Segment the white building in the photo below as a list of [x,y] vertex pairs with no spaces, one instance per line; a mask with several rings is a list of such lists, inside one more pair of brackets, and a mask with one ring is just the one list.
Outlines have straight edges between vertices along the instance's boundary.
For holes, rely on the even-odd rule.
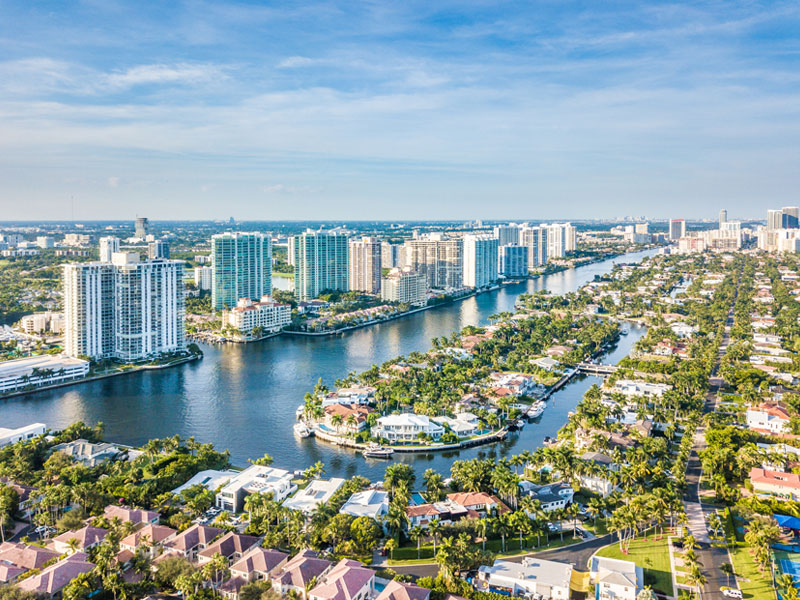
[[64,317],[62,313],[53,312],[49,312],[36,313],[22,317],[20,321],[20,326],[23,331],[30,335],[41,334],[47,332],[51,332],[57,334],[63,333],[64,329]]
[[365,490],[365,491],[354,493],[345,503],[340,510],[340,513],[349,514],[355,517],[360,517],[364,516],[372,518],[380,522],[388,512],[389,505],[388,492],[380,490]]
[[39,248],[44,249],[51,249],[55,247],[55,238],[48,236],[38,236],[35,243]]
[[668,230],[670,240],[678,240],[686,236],[686,224],[684,219],[670,219],[669,224],[669,232]]
[[99,261],[103,263],[111,263],[112,255],[120,251],[120,242],[119,238],[108,236],[99,239]]
[[479,422],[476,416],[471,413],[458,413],[455,418],[445,416],[433,417],[432,420],[442,425],[447,427],[455,434],[459,437],[470,437],[476,435],[479,430]]
[[378,426],[372,430],[374,437],[385,438],[392,442],[416,442],[420,434],[424,434],[437,441],[445,431],[444,427],[433,421],[426,416],[408,413],[384,416],[378,419]]
[[270,296],[263,296],[260,302],[254,302],[248,298],[242,298],[233,309],[223,311],[222,320],[223,326],[230,326],[238,330],[246,337],[250,337],[256,328],[261,328],[262,334],[280,331],[285,326],[291,322],[291,306],[277,302]]
[[493,592],[514,597],[539,598],[543,600],[568,600],[570,596],[570,583],[573,567],[569,564],[529,557],[524,557],[521,562],[514,562],[506,560],[496,560],[493,566],[483,565],[479,567],[474,586],[480,591]]
[[114,353],[114,269],[112,264],[94,263],[68,264],[64,265],[64,345],[66,355],[74,357],[84,356],[94,360],[112,357]]
[[528,249],[528,265],[529,269],[546,264],[548,259],[548,231],[546,227],[534,227],[526,226],[521,229],[520,234],[520,244]]
[[374,294],[380,293],[381,287],[382,265],[382,250],[380,241],[374,237],[362,237],[361,239],[349,241],[349,286],[350,290],[362,291]]
[[89,371],[89,363],[84,360],[58,355],[40,355],[0,362],[0,394],[21,390],[62,383],[85,377]]
[[661,383],[651,383],[643,381],[633,380],[624,380],[622,379],[617,381],[611,391],[614,393],[619,393],[629,397],[634,396],[661,396],[672,387],[670,385]]
[[114,356],[120,360],[133,361],[156,357],[165,354],[185,351],[185,307],[184,266],[183,261],[161,260],[139,261],[139,255],[134,253],[116,253],[111,257],[114,268]]
[[397,268],[393,269],[382,281],[381,292],[381,298],[386,301],[391,302],[404,303],[414,306],[424,306],[427,302],[427,281],[425,276],[407,267],[401,270]]
[[498,274],[509,278],[518,277],[523,277],[528,275],[528,267],[529,251],[527,247],[521,246],[516,244],[502,245],[498,249]]
[[46,429],[46,425],[42,423],[34,423],[28,425],[16,428],[10,428],[0,427],[0,448],[12,444],[32,439],[45,433]]
[[632,562],[618,559],[595,556],[591,558],[590,580],[596,587],[596,600],[636,600],[637,595],[643,586],[643,569]]
[[746,410],[746,420],[748,428],[755,430],[760,430],[775,434],[790,433],[790,416],[783,406],[773,403],[763,403],[757,407]]
[[283,506],[288,509],[302,512],[306,514],[310,514],[320,505],[329,501],[335,493],[346,481],[340,478],[332,478],[329,480],[323,480],[319,479],[313,480],[304,488],[300,490],[293,496],[283,502]]
[[454,239],[440,233],[431,233],[405,242],[403,248],[405,255],[403,265],[408,267],[426,277],[427,289],[451,289],[463,287],[463,243],[461,239]]
[[493,229],[493,236],[498,239],[498,246],[513,245],[520,245],[520,227],[515,224],[510,224],[506,225],[495,226]]
[[465,235],[463,239],[463,285],[467,287],[480,288],[488,286],[497,281],[498,275],[498,242],[497,238],[485,235]]
[[547,229],[547,258],[561,258],[565,256],[567,252],[576,250],[576,228],[569,223],[557,224],[542,224],[541,227]]
[[213,281],[213,268],[210,266],[199,266],[194,268],[194,282],[198,289],[204,291],[211,290]]
[[272,494],[274,501],[281,502],[297,489],[296,485],[292,483],[293,474],[288,471],[271,467],[258,465],[252,465],[246,469],[230,479],[227,484],[216,494],[216,506],[221,509],[239,513],[243,509],[245,497],[253,493]]

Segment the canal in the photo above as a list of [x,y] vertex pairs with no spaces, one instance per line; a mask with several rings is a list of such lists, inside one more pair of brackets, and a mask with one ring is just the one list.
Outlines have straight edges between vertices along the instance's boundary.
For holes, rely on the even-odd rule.
[[[487,324],[489,315],[513,309],[515,299],[522,293],[547,289],[558,295],[575,290],[598,275],[610,271],[615,262],[635,262],[655,252],[644,251],[527,281],[390,322],[324,338],[282,336],[253,344],[212,346],[203,345],[204,360],[161,371],[142,372],[0,401],[0,425],[11,428],[38,421],[58,429],[78,420],[91,424],[103,421],[107,440],[137,445],[151,438],[178,434],[230,450],[234,464],[245,466],[248,458],[257,458],[268,452],[281,468],[300,469],[321,460],[330,476],[350,477],[358,473],[378,481],[389,461],[366,460],[350,451],[310,439],[298,440],[292,432],[296,408],[320,377],[328,384],[352,371],[361,371],[401,354],[428,350],[431,338],[447,335],[467,325]],[[398,456],[396,460],[411,463],[419,475],[429,466],[447,474],[453,459],[479,456],[497,458],[540,446],[545,436],[554,436],[589,386],[598,379],[580,376],[553,396],[539,424],[530,424],[501,443],[450,453]],[[624,357],[644,330],[631,326],[629,335],[621,337],[603,361],[613,363]]]

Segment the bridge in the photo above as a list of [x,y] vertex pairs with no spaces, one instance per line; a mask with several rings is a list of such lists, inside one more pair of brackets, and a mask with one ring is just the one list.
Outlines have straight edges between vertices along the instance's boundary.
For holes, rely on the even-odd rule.
[[618,367],[613,365],[597,364],[586,362],[582,362],[577,365],[578,370],[582,373],[605,376],[610,375],[616,372]]

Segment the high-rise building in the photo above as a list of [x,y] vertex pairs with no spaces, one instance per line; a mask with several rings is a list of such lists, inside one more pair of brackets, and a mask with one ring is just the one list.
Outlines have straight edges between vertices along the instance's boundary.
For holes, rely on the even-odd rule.
[[523,227],[520,234],[520,244],[528,249],[528,265],[529,269],[546,264],[548,260],[548,231],[546,227]]
[[498,245],[501,246],[520,243],[520,227],[516,225],[498,225],[493,228],[493,234],[498,240]]
[[414,306],[424,306],[427,302],[427,278],[422,274],[405,267],[404,269],[395,268],[390,271],[386,278],[383,278],[381,292],[382,299],[389,302],[405,303]]
[[195,284],[199,290],[207,291],[212,289],[213,279],[213,268],[210,266],[199,266],[194,268],[194,280]]
[[67,355],[74,357],[86,357],[95,360],[113,357],[114,353],[114,267],[109,263],[92,263],[68,264],[63,266],[64,316],[64,348]]
[[241,298],[257,300],[266,295],[270,295],[272,290],[272,255],[271,236],[258,232],[227,232],[213,235],[211,239],[213,276],[212,289],[212,307],[216,310],[235,307]]
[[788,229],[794,229],[800,227],[800,207],[783,207],[781,211],[783,216],[782,219],[782,227]]
[[488,235],[470,235],[463,236],[463,285],[468,287],[479,288],[485,287],[497,281],[498,275],[498,239]]
[[295,236],[288,236],[287,245],[287,264],[294,266],[295,254]]
[[670,219],[669,224],[669,240],[677,240],[686,236],[686,225],[684,219]]
[[719,225],[721,230],[723,225],[723,224],[727,222],[728,221],[728,217],[727,210],[725,209],[721,209],[719,215]]
[[158,260],[140,261],[138,253],[116,253],[112,258],[114,270],[114,357],[126,361],[134,361],[185,350],[185,308],[184,261]]
[[528,275],[528,268],[529,250],[527,247],[516,244],[507,244],[509,245],[500,246],[498,250],[498,274],[508,277],[522,277]]
[[119,238],[113,237],[103,237],[99,239],[99,261],[103,263],[111,263],[112,255],[115,253],[120,251],[120,242]]
[[389,242],[382,242],[381,246],[382,254],[381,258],[382,268],[392,268],[402,266],[400,259],[400,252],[401,246],[397,244],[393,244]]
[[404,265],[425,276],[428,288],[443,289],[459,288],[463,286],[463,247],[461,239],[451,239],[442,234],[430,234],[406,241],[404,245],[405,257]]
[[135,221],[135,228],[134,237],[140,239],[144,240],[147,236],[149,227],[149,223],[148,218],[142,217],[137,217]]
[[376,294],[380,292],[382,273],[382,250],[380,241],[373,237],[364,237],[358,240],[350,240],[349,245],[349,289]]
[[43,249],[51,249],[55,247],[55,238],[48,236],[37,236],[35,244],[40,248]]
[[634,225],[634,233],[637,234],[648,234],[649,232],[649,224],[647,223],[640,223]]
[[348,275],[348,240],[346,235],[341,232],[308,230],[304,233],[294,237],[295,296],[303,302],[317,297],[324,291],[347,291],[349,286]]
[[767,230],[772,231],[784,228],[783,225],[783,214],[782,210],[778,210],[770,209],[767,216]]
[[148,243],[148,257],[150,260],[161,259],[170,259],[170,250],[168,242],[161,240],[156,240]]
[[542,224],[541,227],[547,229],[547,258],[563,258],[568,252],[576,250],[576,228],[569,223],[557,224]]

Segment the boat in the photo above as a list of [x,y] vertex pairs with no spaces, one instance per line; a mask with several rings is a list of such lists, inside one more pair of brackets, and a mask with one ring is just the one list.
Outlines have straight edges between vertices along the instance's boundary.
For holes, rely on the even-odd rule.
[[521,430],[523,429],[525,425],[525,421],[523,419],[519,419],[516,421],[516,425],[519,430]]
[[296,423],[293,428],[295,435],[301,438],[307,438],[311,436],[312,432],[304,423]]
[[304,414],[305,410],[305,405],[301,405],[297,407],[296,412],[296,418],[297,420],[301,419]]
[[543,413],[547,405],[545,401],[539,400],[532,404],[526,413],[528,418],[533,419],[540,417]]
[[374,445],[375,446],[370,446],[362,451],[362,456],[369,458],[382,458],[387,459],[391,457],[394,452],[392,448],[385,447]]

